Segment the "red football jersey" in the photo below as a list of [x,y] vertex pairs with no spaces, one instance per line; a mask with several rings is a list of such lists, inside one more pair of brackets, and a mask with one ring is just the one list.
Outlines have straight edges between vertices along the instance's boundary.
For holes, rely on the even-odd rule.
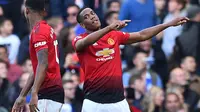
[[[111,31],[105,35],[99,40],[95,43],[86,48],[81,52],[77,52],[78,57],[82,68],[85,75],[84,88],[85,98],[89,99],[96,102],[103,103],[114,103],[120,101],[124,99],[124,91],[122,81],[122,70],[121,65],[120,50],[119,45],[125,43],[128,39],[131,36],[127,33],[126,33],[118,31]],[[74,38],[74,39],[72,43],[76,51],[75,44],[76,42],[81,39],[85,38],[88,34],[86,33],[81,35]]]
[[41,21],[35,25],[31,33],[30,43],[29,48],[30,46],[30,55],[33,67],[34,72],[34,76],[36,76],[36,71],[38,63],[37,55],[37,51],[38,52],[43,49],[48,49],[48,67],[46,71],[46,75],[45,79],[40,88],[39,93],[39,97],[42,96],[48,96],[48,94],[51,94],[49,97],[54,94],[63,92],[62,82],[60,72],[59,62],[58,55],[58,46],[57,48],[58,43],[56,39],[56,36],[53,29],[44,21]]

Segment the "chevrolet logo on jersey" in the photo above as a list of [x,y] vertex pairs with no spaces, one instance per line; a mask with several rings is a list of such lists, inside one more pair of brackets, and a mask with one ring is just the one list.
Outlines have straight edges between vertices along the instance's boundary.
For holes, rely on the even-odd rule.
[[114,49],[104,48],[106,49],[104,49],[100,51],[96,52],[96,56],[100,56],[107,57],[109,56],[115,52]]

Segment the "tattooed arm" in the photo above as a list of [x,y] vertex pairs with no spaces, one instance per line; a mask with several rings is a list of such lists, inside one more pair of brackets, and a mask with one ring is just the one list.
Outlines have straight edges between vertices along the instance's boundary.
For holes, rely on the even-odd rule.
[[41,50],[37,53],[38,63],[36,71],[36,77],[33,85],[32,92],[32,93],[37,94],[41,85],[43,82],[45,78],[46,72],[46,70],[48,66],[48,49],[43,49]]

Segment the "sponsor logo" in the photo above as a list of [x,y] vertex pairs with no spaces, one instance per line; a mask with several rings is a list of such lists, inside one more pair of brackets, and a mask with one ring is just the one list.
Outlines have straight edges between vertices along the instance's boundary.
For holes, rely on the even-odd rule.
[[107,41],[109,45],[114,45],[115,43],[115,42],[112,38],[108,38],[108,40]]
[[47,42],[45,41],[41,42],[39,42],[35,44],[34,45],[35,48],[41,46],[46,45]]
[[110,55],[115,53],[114,49],[104,48],[106,49],[104,49],[100,51],[96,52],[96,56],[100,57],[102,58],[97,58],[96,61],[105,61],[110,60],[114,58],[115,57],[111,56]]

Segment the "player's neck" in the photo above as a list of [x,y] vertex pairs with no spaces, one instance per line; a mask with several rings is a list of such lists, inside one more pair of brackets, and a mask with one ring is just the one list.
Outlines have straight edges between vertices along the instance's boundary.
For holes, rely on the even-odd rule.
[[36,13],[34,14],[33,14],[31,18],[29,20],[30,24],[30,28],[33,29],[33,28],[36,24],[42,20],[43,20],[43,17]]
[[100,27],[98,30],[92,31],[86,29],[86,31],[88,34],[92,33],[101,29]]

